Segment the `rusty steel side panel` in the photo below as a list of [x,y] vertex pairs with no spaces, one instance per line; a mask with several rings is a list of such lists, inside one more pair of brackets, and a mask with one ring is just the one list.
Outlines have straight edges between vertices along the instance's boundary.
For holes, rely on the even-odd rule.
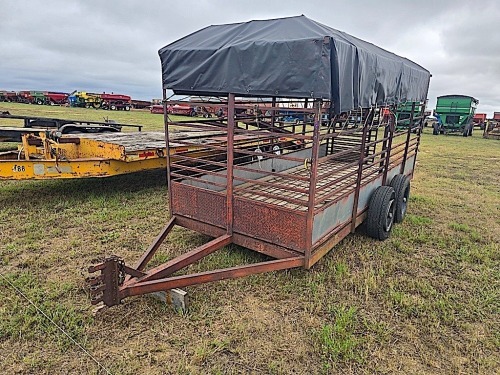
[[195,219],[202,222],[222,227],[226,227],[226,218],[227,214],[226,201],[226,195],[177,182],[172,181],[170,186],[172,199],[171,204],[172,215],[179,215]]
[[233,228],[234,232],[272,243],[281,246],[303,253],[306,246],[305,227],[306,229],[306,217],[305,212],[295,212],[292,210],[280,208],[277,206],[260,203],[239,197],[234,197],[234,224]]
[[[299,256],[301,253],[279,246],[275,244],[241,234],[237,233],[233,233],[233,243],[240,246],[253,250],[277,259],[281,259]],[[214,226],[214,225],[203,223],[196,220],[176,215],[176,224],[182,227],[187,228],[212,237],[218,237],[226,233],[226,229]]]

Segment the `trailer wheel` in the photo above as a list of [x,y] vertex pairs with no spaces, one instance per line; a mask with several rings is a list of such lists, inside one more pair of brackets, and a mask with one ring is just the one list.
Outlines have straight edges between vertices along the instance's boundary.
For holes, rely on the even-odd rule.
[[37,99],[36,102],[36,104],[41,105],[43,104],[43,101],[41,99]]
[[395,192],[392,186],[380,186],[375,190],[370,199],[366,221],[366,232],[368,236],[380,240],[384,240],[388,238],[392,229],[394,218],[396,205]]
[[128,111],[130,111],[130,106],[125,106],[125,110]]
[[111,105],[110,108],[110,110],[116,110],[116,106],[115,105]]
[[438,135],[440,134],[439,125],[438,123],[434,123],[433,126],[433,135]]
[[407,210],[407,206],[410,194],[410,181],[408,177],[402,174],[396,174],[391,181],[390,186],[394,188],[396,203],[394,221],[397,223],[401,223],[404,219]]

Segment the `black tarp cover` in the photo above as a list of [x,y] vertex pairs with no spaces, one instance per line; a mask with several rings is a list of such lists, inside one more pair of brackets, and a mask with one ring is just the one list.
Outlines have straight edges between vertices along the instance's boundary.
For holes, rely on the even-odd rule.
[[320,98],[332,101],[334,112],[343,112],[354,108],[396,103],[413,100],[425,102],[431,74],[427,70],[415,63],[362,40],[314,21],[302,15],[288,18],[253,21],[244,23],[209,26],[174,42],[160,49],[159,54],[162,66],[163,88],[173,90],[176,94],[199,95],[223,95],[230,93],[241,95],[304,98]]

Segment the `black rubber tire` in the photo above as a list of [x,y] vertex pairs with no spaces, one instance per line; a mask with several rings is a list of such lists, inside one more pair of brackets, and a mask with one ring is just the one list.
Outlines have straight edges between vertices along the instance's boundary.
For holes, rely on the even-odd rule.
[[384,240],[389,237],[393,226],[395,207],[395,190],[390,186],[380,186],[375,190],[370,199],[366,221],[365,220],[366,226],[365,226],[367,235],[378,240]]
[[439,125],[438,123],[434,123],[433,126],[433,135],[439,135],[440,133],[439,129]]
[[471,124],[469,124],[465,126],[463,131],[463,135],[464,137],[471,136],[472,136],[473,125]]
[[410,180],[406,175],[398,174],[392,178],[390,185],[394,189],[395,193],[396,205],[395,209],[394,222],[396,223],[400,223],[403,221],[406,214],[408,201],[410,196]]

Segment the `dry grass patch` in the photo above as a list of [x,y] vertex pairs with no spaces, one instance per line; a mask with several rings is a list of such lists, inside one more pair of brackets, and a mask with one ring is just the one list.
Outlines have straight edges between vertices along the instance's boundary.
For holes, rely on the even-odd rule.
[[[378,243],[359,234],[348,237],[308,272],[300,269],[265,274],[188,288],[192,307],[184,314],[175,313],[150,297],[135,297],[94,317],[84,287],[85,268],[94,260],[113,253],[124,257],[129,262],[135,261],[167,221],[167,189],[163,172],[151,172],[99,180],[0,182],[0,272],[48,314],[113,374],[335,374],[412,373],[416,374],[499,373],[499,313],[500,173],[500,142],[482,139],[476,134],[471,138],[424,135],[406,221],[395,227],[391,239]],[[104,373],[97,364],[39,314],[5,281],[0,280],[0,370],[10,374]],[[266,257],[231,245],[190,267],[193,271],[259,261]],[[160,263],[207,240],[204,236],[177,228],[153,261]],[[125,122],[151,121],[151,129],[161,129],[161,116],[141,112],[119,113]],[[60,117],[114,114],[102,111],[46,107]],[[15,111],[42,111],[44,107],[17,105]]]

